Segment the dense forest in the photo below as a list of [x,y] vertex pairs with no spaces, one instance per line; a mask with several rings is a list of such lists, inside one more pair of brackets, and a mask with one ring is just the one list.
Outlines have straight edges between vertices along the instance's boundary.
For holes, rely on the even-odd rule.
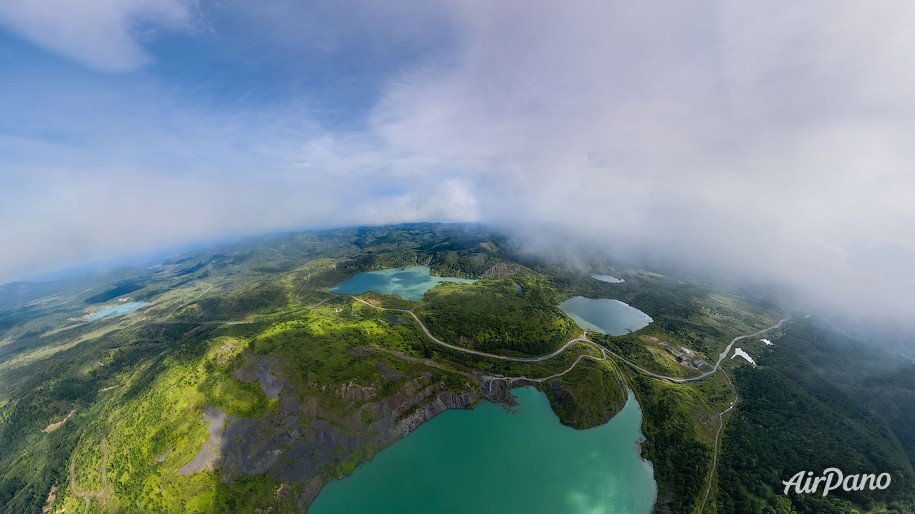
[[[129,268],[46,284],[20,284],[0,287],[0,513],[95,511],[302,511],[327,479],[345,475],[391,441],[390,429],[445,397],[465,407],[479,399],[481,375],[550,377],[579,364],[561,376],[538,383],[562,423],[582,429],[604,423],[623,406],[630,388],[643,408],[643,456],[652,462],[658,486],[658,512],[697,512],[711,483],[707,512],[851,512],[912,512],[915,393],[913,364],[822,327],[797,321],[771,336],[778,346],[768,350],[757,343],[758,367],[725,361],[734,386],[721,373],[700,382],[676,384],[647,377],[617,359],[601,361],[599,348],[578,342],[554,359],[540,362],[513,362],[458,352],[430,342],[408,314],[380,310],[329,290],[358,272],[421,264],[438,274],[476,279],[474,284],[439,284],[417,303],[373,292],[360,297],[374,305],[413,310],[438,338],[469,348],[506,355],[543,355],[581,332],[556,306],[570,296],[617,298],[651,315],[654,323],[625,336],[587,335],[599,344],[645,368],[674,377],[699,373],[679,363],[659,346],[686,348],[712,363],[731,338],[770,326],[781,317],[771,306],[656,272],[619,267],[596,258],[586,263],[534,256],[506,237],[475,225],[409,224],[268,235],[186,253],[151,269]],[[187,475],[178,472],[207,441],[209,409],[219,410],[247,452],[296,447],[281,434],[319,434],[339,446],[297,462],[312,462],[305,475],[292,475],[283,463],[248,467],[240,456]],[[819,470],[839,463],[860,472],[892,472],[893,487],[860,495],[781,496],[780,482],[801,469]],[[132,314],[81,322],[86,314],[129,298],[150,303]],[[737,392],[737,407],[726,416],[717,467],[711,468],[719,416]],[[611,284],[591,279],[591,272],[614,273],[626,282]],[[262,435],[245,439],[245,429]]]
[[545,277],[529,273],[521,273],[504,278],[481,279],[472,285],[444,284],[429,291],[416,312],[424,321],[431,331],[448,342],[484,352],[536,356],[549,353],[580,333],[575,324],[558,309],[558,296]]
[[[853,354],[842,336],[810,322],[798,321],[776,342],[777,346],[760,355],[758,368],[741,367],[733,372],[740,396],[740,404],[726,430],[722,454],[720,498],[722,512],[790,512],[791,506],[799,512],[854,512],[859,509],[904,513],[915,511],[915,480],[910,459],[900,441],[915,422],[915,407],[907,393],[901,394],[893,388],[877,391],[865,398],[862,390],[852,395],[836,382],[858,381],[892,383],[899,365],[875,362],[870,355],[872,347],[858,341]],[[841,488],[827,496],[789,493],[790,505],[784,498],[781,484],[799,471],[812,471],[817,476],[828,467],[837,467],[847,474],[888,473],[892,476],[891,488],[885,490],[844,492]],[[908,421],[903,427],[897,418],[889,418],[903,431],[895,432],[881,411],[886,404],[892,404],[896,413],[907,412]],[[825,353],[831,353],[830,361],[811,365]],[[870,369],[862,376],[862,367]]]

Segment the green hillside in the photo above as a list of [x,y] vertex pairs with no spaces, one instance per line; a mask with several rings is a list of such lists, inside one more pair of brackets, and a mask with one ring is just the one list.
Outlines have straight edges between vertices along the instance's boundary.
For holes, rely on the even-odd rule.
[[547,278],[533,273],[519,273],[503,278],[482,279],[471,285],[441,284],[427,292],[422,304],[416,311],[433,333],[447,342],[472,349],[496,354],[537,356],[549,353],[580,333],[574,322],[563,314],[556,306],[559,302],[559,297]]
[[[652,378],[634,366],[671,377],[690,377],[707,369],[731,338],[767,327],[782,317],[768,305],[662,274],[634,269],[614,270],[627,281],[613,285],[591,279],[590,272],[612,269],[608,261],[584,266],[519,253],[503,236],[474,225],[415,224],[270,235],[183,254],[152,270],[122,269],[81,279],[3,288],[0,328],[0,513],[108,512],[302,512],[329,479],[348,475],[361,463],[445,409],[472,408],[483,399],[512,403],[505,385],[539,387],[562,423],[583,430],[606,422],[622,407],[631,388],[644,411],[642,455],[652,462],[659,489],[658,512],[699,512],[707,495],[706,513],[795,507],[799,513],[827,508],[906,512],[912,506],[912,396],[911,367],[876,365],[885,355],[858,351],[852,341],[798,322],[768,335],[779,344],[773,350],[753,345],[760,367],[724,361],[733,383],[721,372],[685,385]],[[878,494],[837,496],[828,499],[780,497],[776,488],[792,468],[837,464],[894,472],[893,488]],[[591,334],[550,359],[532,362],[523,358],[549,354],[582,331],[556,307],[561,300],[578,294],[619,299],[647,312],[655,321],[643,329],[620,337]],[[437,274],[477,279],[474,284],[439,283],[418,303],[383,294],[335,295],[329,289],[358,272],[426,264]],[[87,315],[129,299],[149,302],[130,314],[87,321]],[[716,446],[720,415],[737,393],[739,399]],[[460,348],[447,348],[426,337],[411,310],[436,337]]]

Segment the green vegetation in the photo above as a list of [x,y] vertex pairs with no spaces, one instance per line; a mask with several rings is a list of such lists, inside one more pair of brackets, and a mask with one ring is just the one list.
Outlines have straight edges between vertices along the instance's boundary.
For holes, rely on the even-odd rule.
[[205,396],[207,404],[214,406],[230,414],[242,417],[261,417],[276,409],[277,400],[268,398],[257,382],[243,383],[232,377],[230,369],[219,369],[206,360],[205,365],[205,379],[199,388]]
[[[389,309],[410,310],[414,309],[419,303],[403,299],[395,295],[383,294],[370,291],[359,295],[361,299],[370,303],[373,305]],[[393,315],[395,313],[389,313]]]
[[611,284],[593,279],[588,272],[561,263],[527,262],[533,269],[550,277],[563,297],[580,295],[592,298],[616,298],[652,316],[653,322],[635,333],[622,336],[597,336],[612,349],[619,342],[619,353],[631,355],[636,362],[648,369],[658,369],[650,352],[639,349],[647,341],[635,339],[641,336],[651,336],[675,345],[681,345],[696,351],[705,361],[714,360],[733,337],[753,332],[761,328],[775,324],[779,319],[773,311],[748,298],[722,294],[697,284],[646,271],[629,271],[617,274],[626,282]]
[[595,361],[585,357],[571,372],[541,384],[540,388],[546,393],[552,408],[563,424],[581,429],[590,428],[604,424],[625,406],[627,399],[627,392],[620,380],[620,375],[613,365],[605,361]]
[[[872,406],[883,406],[897,391],[875,391],[861,402],[836,385],[834,379],[868,381],[868,377],[857,375],[863,365],[845,360],[870,362],[872,377],[882,376],[881,367],[863,356],[859,345],[854,356],[844,352],[845,338],[804,322],[796,322],[782,338],[774,339],[778,348],[761,350],[760,368],[741,367],[733,373],[742,403],[726,429],[720,470],[719,512],[745,512],[756,511],[789,512],[782,496],[782,482],[798,471],[812,471],[817,474],[830,467],[838,467],[846,473],[891,473],[892,487],[884,491],[833,491],[829,497],[789,494],[790,503],[797,512],[855,512],[859,510],[887,512],[911,512],[915,507],[915,477],[910,462],[889,425]],[[828,361],[812,364],[823,356]],[[892,381],[892,371],[885,380]],[[835,352],[824,352],[831,347]]]
[[[381,348],[402,352],[407,355],[418,356],[415,348],[418,335],[410,319],[367,307],[347,297],[338,297],[304,314],[299,320],[277,323],[252,339],[250,350],[254,355],[273,355],[282,357],[283,364],[278,371],[281,377],[301,391],[336,385],[350,381],[366,387],[381,383],[381,373],[375,369],[375,363],[383,353],[361,351],[357,349]],[[393,358],[390,364],[401,367]]]
[[[278,514],[296,513],[301,511],[299,504],[296,499],[299,493],[299,487],[272,479],[265,475],[240,475],[227,482],[221,480],[216,488],[212,508],[201,512],[229,512],[234,513],[267,511]],[[182,512],[193,512],[187,506]]]
[[912,419],[915,406],[915,363],[884,349],[866,343],[833,330],[825,329],[812,323],[796,323],[779,341],[780,346],[787,347],[789,355],[813,370],[814,374],[836,386],[859,403],[868,407],[882,418],[893,432],[908,455],[910,461],[915,467],[915,424]]
[[[652,461],[659,486],[659,512],[696,512],[706,491],[719,413],[729,406],[734,391],[722,373],[696,383],[677,385],[645,377],[619,361],[599,362],[600,351],[580,342],[554,358],[538,362],[513,362],[451,350],[429,340],[409,314],[380,310],[328,290],[355,273],[394,266],[427,265],[437,274],[478,279],[474,285],[439,284],[419,303],[370,292],[359,297],[377,306],[414,311],[440,339],[489,353],[520,356],[544,355],[577,335],[579,329],[555,305],[573,295],[617,298],[651,315],[655,322],[634,333],[617,337],[588,334],[600,344],[643,367],[670,376],[689,376],[700,372],[677,356],[687,349],[711,363],[731,338],[774,324],[778,316],[760,303],[646,271],[612,271],[626,282],[612,285],[591,279],[590,271],[609,271],[607,262],[575,267],[515,253],[503,237],[475,226],[415,224],[273,235],[186,254],[155,270],[125,269],[77,280],[0,289],[0,513],[40,513],[56,484],[50,512],[81,512],[87,500],[92,512],[299,512],[330,477],[345,476],[363,461],[444,407],[470,407],[478,400],[483,376],[542,378],[565,372],[583,354],[573,370],[539,384],[562,422],[581,429],[603,423],[624,405],[630,387],[643,407],[644,456]],[[794,323],[786,332],[766,334],[780,345],[773,350],[753,346],[760,368],[726,362],[741,399],[728,416],[707,512],[868,510],[910,512],[915,441],[913,364],[875,365],[893,360],[885,354],[862,355],[852,339]],[[896,472],[891,490],[861,497],[782,497],[776,489],[791,467],[828,464]],[[225,413],[222,437],[231,442],[210,466],[179,474],[211,437],[204,413]],[[86,323],[70,319],[126,294],[151,303],[136,313]]]
[[[505,278],[479,280],[476,284],[440,284],[426,293],[424,300],[415,311],[434,334],[446,342],[488,353],[536,356],[552,352],[565,342],[577,335],[577,326],[557,308],[558,296],[546,277],[529,272]],[[521,292],[516,292],[516,285],[520,285]]]
[[653,463],[656,479],[659,485],[658,506],[673,512],[695,512],[700,506],[710,470],[714,432],[700,422],[703,416],[708,417],[712,411],[706,402],[705,396],[693,385],[678,385],[656,380],[640,375],[632,375],[629,380],[644,411],[643,430],[647,440],[642,444],[642,455]]
[[99,303],[103,303],[134,292],[143,288],[145,284],[139,281],[126,281],[119,283],[107,290],[86,298],[85,303],[90,304]]

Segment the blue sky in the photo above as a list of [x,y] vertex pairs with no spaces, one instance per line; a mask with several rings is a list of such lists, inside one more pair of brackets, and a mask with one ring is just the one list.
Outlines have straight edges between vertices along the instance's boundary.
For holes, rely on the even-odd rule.
[[[349,214],[342,209],[404,194],[403,177],[385,177],[382,163],[368,163],[374,173],[315,168],[314,158],[336,160],[335,151],[378,147],[365,125],[387,87],[427,61],[446,59],[454,44],[449,22],[440,9],[393,4],[384,7],[341,2],[276,2],[256,7],[247,2],[190,2],[166,0],[140,0],[129,2],[46,2],[52,9],[40,9],[37,2],[0,8],[0,67],[4,76],[0,84],[0,151],[6,243],[16,241],[22,255],[5,257],[0,278],[7,279],[74,262],[228,234],[373,221],[374,213]],[[396,221],[418,217],[391,212],[376,221]],[[434,217],[451,220],[456,214],[443,212]]]
[[717,274],[777,284],[813,302],[841,309],[915,315],[915,209],[911,208],[915,181],[915,71],[915,7],[904,1],[867,5],[851,1],[792,3],[741,1],[692,6],[655,2],[504,0],[249,2],[238,0],[32,0],[0,4],[0,256],[0,282],[83,262],[225,236],[305,227],[426,220],[477,220],[501,224],[538,245],[556,247],[555,241],[537,237],[544,222],[570,237],[585,237],[618,254],[654,255]]

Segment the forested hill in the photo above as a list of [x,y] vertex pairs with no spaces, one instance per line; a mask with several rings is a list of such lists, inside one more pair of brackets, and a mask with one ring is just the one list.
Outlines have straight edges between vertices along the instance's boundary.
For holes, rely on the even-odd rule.
[[[533,384],[546,394],[559,422],[582,430],[604,423],[620,410],[630,388],[643,408],[643,457],[651,460],[658,487],[658,512],[791,512],[914,512],[911,459],[915,453],[915,370],[913,364],[798,319],[767,335],[778,344],[770,349],[752,338],[742,342],[760,366],[726,358],[721,370],[697,381],[678,383],[657,376],[687,378],[709,371],[730,339],[776,325],[785,315],[768,304],[662,272],[625,267],[595,253],[584,262],[534,256],[506,236],[478,225],[420,223],[265,235],[183,254],[150,269],[130,268],[45,284],[16,284],[0,287],[0,513],[129,512],[302,512],[328,480],[349,474],[361,463],[446,408],[471,408],[483,397],[510,402],[507,385]],[[470,284],[440,283],[415,301],[373,291],[353,296],[332,293],[334,286],[363,271],[426,265],[433,274],[474,279]],[[824,498],[781,495],[781,482],[800,470],[820,471],[832,465],[854,472],[892,472],[894,485],[886,491]],[[621,300],[653,317],[650,325],[619,337],[587,331],[588,342],[577,340],[582,330],[557,305],[576,295]],[[137,311],[96,319],[93,314],[131,304]],[[592,273],[616,275],[626,281],[612,284],[592,279]],[[218,456],[206,450],[221,439],[227,451]],[[449,346],[437,343],[422,331],[417,319]],[[558,350],[552,358],[530,360]]]
[[[740,403],[724,437],[720,480],[721,502],[725,512],[790,512],[791,506],[799,512],[854,512],[859,509],[902,513],[915,512],[915,477],[913,471],[915,412],[915,364],[810,322],[798,321],[757,359],[759,368],[741,367],[732,374],[740,395]],[[893,482],[888,490],[844,492],[840,488],[824,498],[821,494],[783,496],[782,482],[799,471],[813,471],[816,476],[829,467],[837,467],[847,474],[890,473]]]

